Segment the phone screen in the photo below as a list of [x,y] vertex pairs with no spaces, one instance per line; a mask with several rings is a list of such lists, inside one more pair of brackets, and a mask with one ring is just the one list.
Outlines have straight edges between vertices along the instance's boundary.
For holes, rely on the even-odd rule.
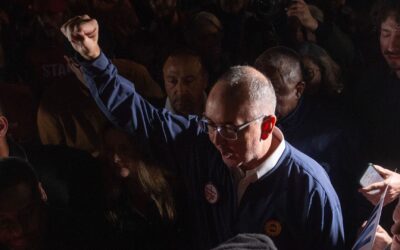
[[372,163],[368,164],[368,167],[364,173],[360,180],[360,184],[363,188],[364,187],[368,186],[373,183],[382,181],[384,180],[382,176],[378,173]]

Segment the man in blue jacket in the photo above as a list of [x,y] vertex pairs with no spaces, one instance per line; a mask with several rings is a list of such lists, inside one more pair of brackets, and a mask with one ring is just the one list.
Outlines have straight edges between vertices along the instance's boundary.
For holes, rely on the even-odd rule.
[[156,158],[176,170],[177,174],[184,180],[187,195],[186,200],[188,208],[185,215],[195,248],[206,249],[216,245],[236,233],[264,233],[272,238],[278,249],[343,249],[343,228],[341,208],[336,194],[326,174],[320,165],[285,142],[283,135],[275,126],[276,118],[274,114],[276,103],[275,93],[269,80],[262,74],[253,68],[245,66],[233,67],[220,78],[212,89],[207,99],[203,119],[193,115],[185,117],[174,115],[165,110],[157,110],[139,95],[129,81],[119,75],[116,69],[102,52],[97,42],[99,29],[97,21],[86,15],[73,18],[64,24],[61,30],[81,57],[80,62],[92,95],[100,108],[113,123],[135,135],[139,143]]

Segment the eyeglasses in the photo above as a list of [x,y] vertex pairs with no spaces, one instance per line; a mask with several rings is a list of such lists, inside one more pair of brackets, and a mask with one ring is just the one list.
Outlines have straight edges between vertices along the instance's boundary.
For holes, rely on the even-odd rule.
[[200,120],[199,125],[205,132],[211,135],[215,132],[218,132],[224,139],[231,140],[237,140],[238,138],[238,132],[239,132],[247,127],[254,122],[266,117],[270,116],[262,115],[250,121],[238,126],[228,124],[222,125],[218,125],[214,124],[208,119],[204,117]]

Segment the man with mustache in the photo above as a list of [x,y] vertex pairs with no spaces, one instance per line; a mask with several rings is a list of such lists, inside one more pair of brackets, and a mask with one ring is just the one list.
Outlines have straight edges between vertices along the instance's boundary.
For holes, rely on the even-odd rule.
[[380,43],[381,47],[381,51],[387,63],[397,77],[400,78],[400,26],[399,13],[395,13],[393,9],[393,12],[388,13],[388,15],[384,21],[381,24]]
[[366,149],[370,156],[367,160],[372,163],[385,166],[390,169],[399,166],[400,160],[398,152],[400,145],[400,100],[399,96],[400,90],[400,1],[392,0],[383,1],[379,7],[377,27],[379,28],[379,37],[381,54],[384,60],[374,65],[372,69],[367,69],[361,74],[361,80],[357,86],[356,105],[357,110],[360,115],[361,128],[363,129]]
[[[371,162],[377,165],[385,166],[388,170],[392,171],[400,166],[400,98],[400,1],[396,0],[381,1],[378,6],[377,25],[379,32],[380,49],[383,59],[371,68],[366,68],[360,74],[361,78],[356,87],[355,106],[359,121],[358,125],[362,136],[361,139],[362,150],[359,155],[363,155],[363,162]],[[393,203],[384,208],[381,220],[381,225],[388,231],[392,224],[391,212],[393,211],[395,205]],[[360,175],[365,168],[359,169]],[[366,211],[371,211],[371,208],[367,208]],[[364,194],[371,190],[365,190]],[[365,217],[359,220],[365,220]]]

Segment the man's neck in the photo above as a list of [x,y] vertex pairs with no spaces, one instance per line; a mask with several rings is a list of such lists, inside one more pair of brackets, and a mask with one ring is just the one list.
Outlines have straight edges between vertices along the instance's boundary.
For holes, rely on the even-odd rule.
[[245,172],[256,168],[260,166],[261,166],[261,164],[267,160],[277,148],[279,145],[279,141],[271,132],[271,139],[269,142],[267,141],[264,143],[268,144],[269,147],[267,152],[261,157],[245,165],[240,166],[241,170]]
[[395,71],[397,77],[400,81],[400,70],[396,70],[398,71]]

